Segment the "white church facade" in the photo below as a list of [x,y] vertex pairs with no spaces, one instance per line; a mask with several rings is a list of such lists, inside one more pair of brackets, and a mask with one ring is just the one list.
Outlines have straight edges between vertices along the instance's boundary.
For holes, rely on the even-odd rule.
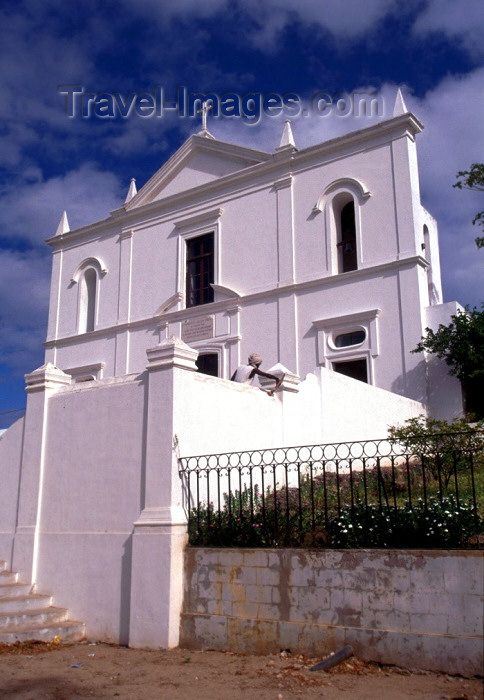
[[[406,108],[399,93],[392,119],[298,151],[288,123],[279,146],[272,154],[218,141],[205,129],[190,138],[138,192],[132,182],[125,204],[104,220],[70,232],[65,215],[52,239],[53,265],[45,365],[26,375],[27,414],[0,437],[0,479],[4,506],[0,511],[0,557],[38,592],[48,591],[85,624],[88,637],[139,646],[175,646],[178,642],[183,576],[182,556],[187,536],[187,502],[178,464],[178,457],[264,448],[383,438],[388,426],[423,413],[450,419],[463,411],[460,386],[440,361],[412,352],[426,329],[447,321],[458,305],[442,302],[436,223],[421,205],[415,139],[423,126]],[[254,350],[264,357],[263,370],[286,374],[281,389],[274,396],[228,380],[236,368]]]
[[430,405],[447,418],[459,411],[460,396],[434,397],[442,377],[436,382],[422,354],[411,354],[427,327],[450,316],[456,305],[443,307],[436,222],[421,205],[415,139],[422,126],[416,117],[406,111],[399,95],[395,117],[367,128],[298,151],[287,123],[281,145],[272,154],[218,141],[205,130],[190,137],[136,195],[133,183],[125,205],[100,222],[70,232],[64,218],[57,235],[48,240],[54,254],[46,360],[78,379],[116,377],[145,369],[146,348],[175,334],[198,351],[201,370],[227,379],[250,352],[256,350],[271,364],[280,363],[301,377],[322,366]]

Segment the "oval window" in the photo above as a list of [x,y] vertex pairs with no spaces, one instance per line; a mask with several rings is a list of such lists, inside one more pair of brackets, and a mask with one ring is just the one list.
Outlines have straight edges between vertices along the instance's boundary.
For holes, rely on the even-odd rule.
[[366,334],[364,330],[358,330],[342,334],[336,336],[334,341],[336,348],[341,348],[360,344],[365,340]]

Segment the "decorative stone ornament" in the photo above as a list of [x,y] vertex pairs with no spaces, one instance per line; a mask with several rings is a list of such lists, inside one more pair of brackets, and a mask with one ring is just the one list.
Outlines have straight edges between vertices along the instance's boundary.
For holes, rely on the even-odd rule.
[[55,235],[61,235],[69,232],[70,228],[68,220],[66,211],[63,211],[59,224],[56,231]]
[[136,183],[135,178],[131,178],[130,184],[127,195],[124,203],[128,203],[137,193]]
[[26,387],[26,391],[29,393],[46,389],[53,388],[57,385],[67,385],[71,384],[71,376],[65,373],[61,370],[53,365],[52,363],[48,362],[32,372],[25,375]]
[[198,356],[198,351],[190,347],[178,337],[173,336],[164,340],[156,346],[147,350],[148,363],[147,367],[148,371],[170,368],[176,367],[193,371],[197,371],[196,360]]
[[[265,371],[279,378],[284,375],[283,381],[278,391],[284,391],[296,393],[299,391],[300,377],[296,374],[292,372],[279,362],[272,367]],[[273,380],[263,377],[259,377],[259,382],[264,389],[269,389],[273,388],[274,384]]]

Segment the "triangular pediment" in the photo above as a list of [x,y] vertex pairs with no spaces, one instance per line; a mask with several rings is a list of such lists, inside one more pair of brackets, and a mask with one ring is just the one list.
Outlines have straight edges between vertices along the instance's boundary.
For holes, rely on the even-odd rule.
[[192,135],[150,179],[130,201],[125,204],[125,209],[129,210],[200,186],[246,168],[268,160],[272,156],[264,152],[220,141],[206,136]]

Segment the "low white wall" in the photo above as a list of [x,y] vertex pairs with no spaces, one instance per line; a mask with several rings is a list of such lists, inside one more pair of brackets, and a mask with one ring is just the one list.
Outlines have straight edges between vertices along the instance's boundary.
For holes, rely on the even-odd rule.
[[68,607],[73,618],[86,622],[89,636],[127,644],[129,624],[129,586],[131,566],[131,542],[133,525],[143,506],[143,441],[145,413],[145,381],[131,377],[123,381],[73,385],[49,399],[47,438],[45,447],[42,507],[39,516],[39,548],[35,583],[37,592],[55,594],[55,604]]
[[230,650],[241,653],[272,653],[288,648],[293,652],[323,657],[350,643],[360,658],[390,664],[472,676],[482,673],[483,655],[482,643],[484,571],[481,551],[426,551],[259,549],[213,549],[188,547],[185,552],[185,585],[181,629],[181,645],[189,648]]
[[12,545],[16,527],[21,471],[21,461],[24,424],[24,417],[21,417],[0,436],[0,492],[1,496],[0,519],[0,558],[10,564],[12,560]]
[[[444,360],[430,353],[427,357],[427,378],[429,411],[433,418],[444,420],[452,420],[463,416],[462,388],[460,382],[456,377],[449,374],[449,367]],[[451,321],[451,316],[456,315],[458,311],[463,311],[463,307],[455,301],[427,307],[425,317],[426,326],[437,332],[440,324],[447,326]]]
[[428,413],[424,404],[345,376],[325,368],[320,368],[322,426],[323,430],[322,443],[370,440],[386,437],[389,426],[403,423],[406,419]]
[[[272,398],[258,389],[182,369],[165,368],[126,377],[73,385],[53,367],[46,368],[47,375],[59,378],[57,384],[48,379],[31,394],[30,414],[30,448],[26,457],[22,448],[23,421],[18,421],[0,439],[2,506],[0,510],[0,557],[11,561],[12,546],[28,564],[38,592],[54,594],[56,604],[69,608],[72,616],[86,623],[89,637],[127,643],[132,615],[130,592],[133,580],[132,556],[134,524],[141,520],[141,526],[160,507],[164,527],[181,504],[181,487],[173,455],[207,454],[385,436],[387,424],[422,411],[421,405],[324,370],[321,374],[322,392],[317,377],[311,374],[299,386],[299,392],[279,391]],[[19,501],[32,517],[14,536]],[[143,576],[156,580],[156,561],[147,563]]]

